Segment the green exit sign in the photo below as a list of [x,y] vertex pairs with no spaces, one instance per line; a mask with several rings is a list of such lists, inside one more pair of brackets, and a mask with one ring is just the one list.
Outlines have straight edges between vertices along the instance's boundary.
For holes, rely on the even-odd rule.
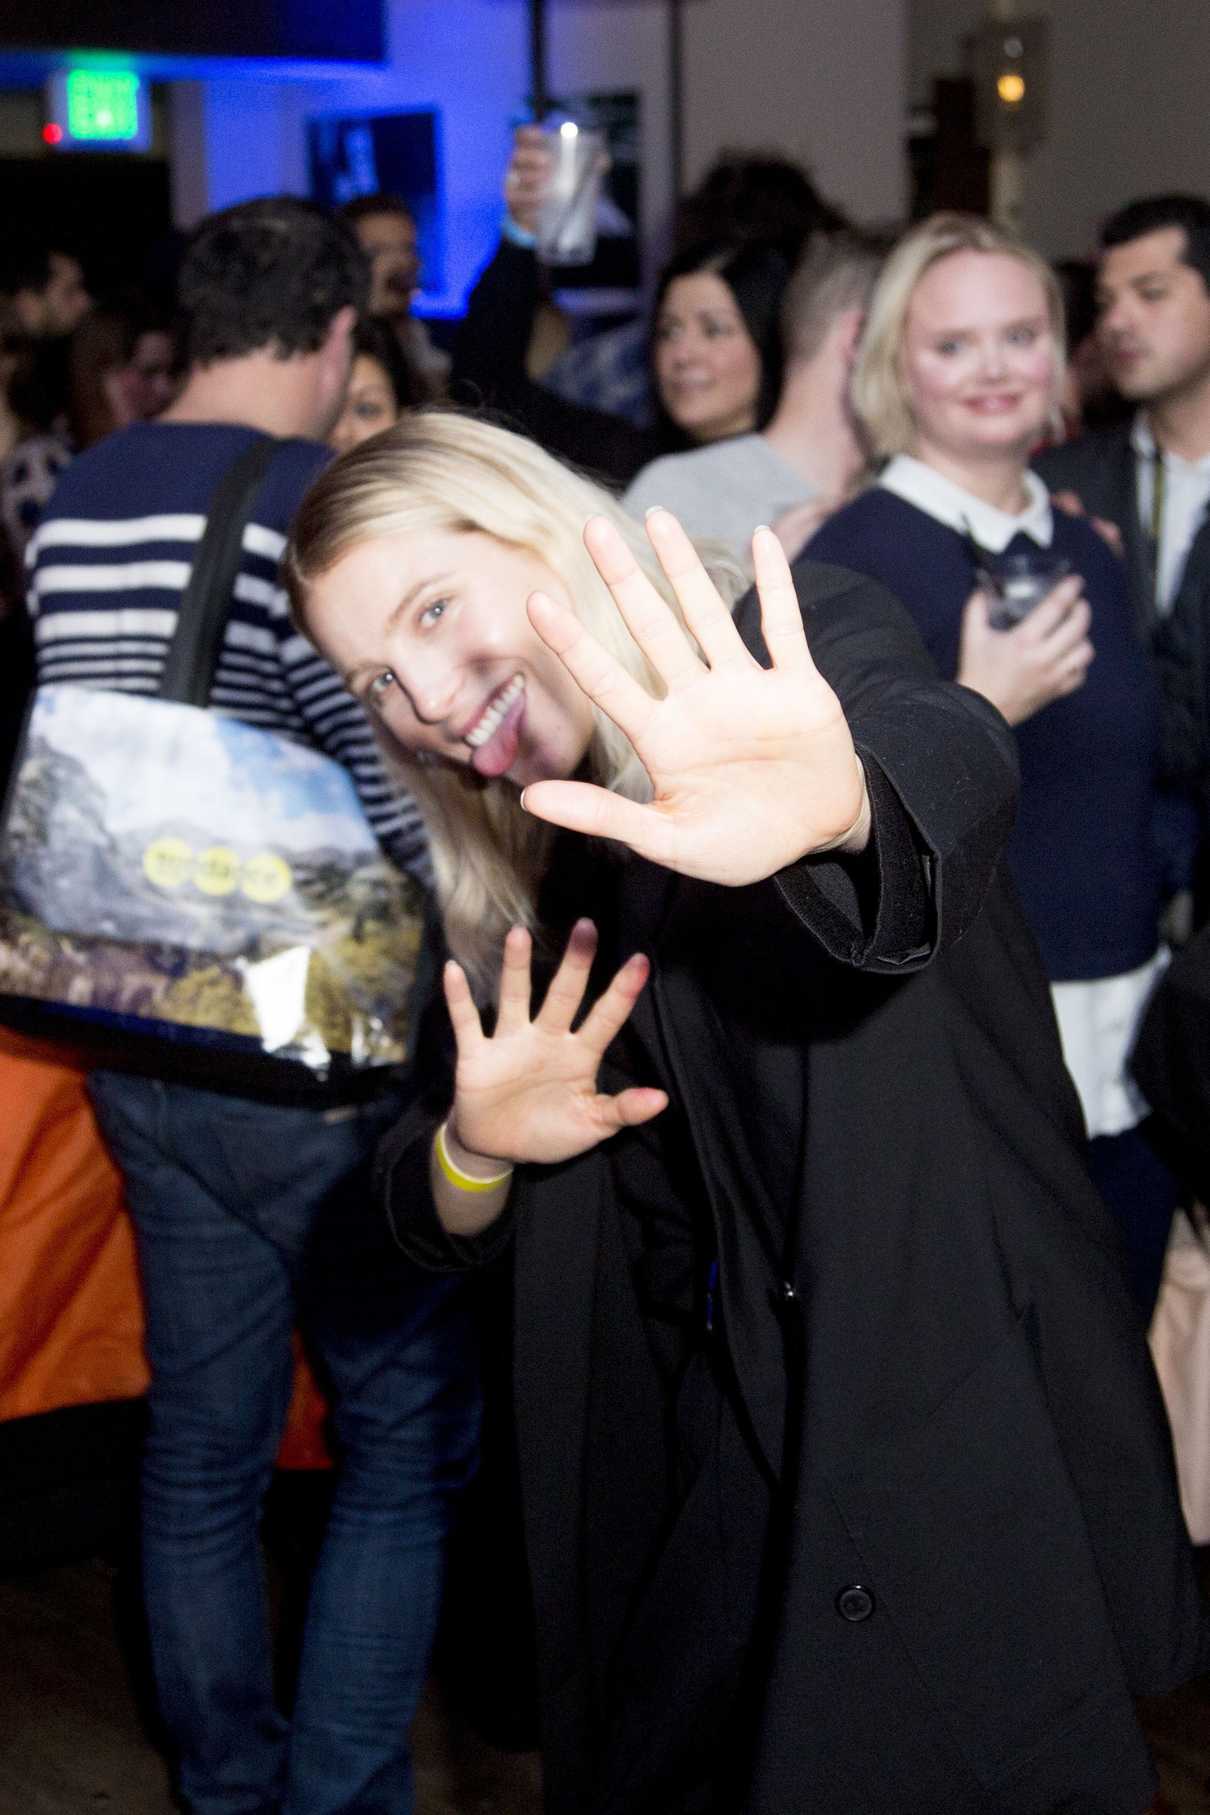
[[143,150],[150,144],[150,123],[146,81],[132,70],[95,67],[77,67],[57,72],[48,82],[48,119],[43,131],[44,142],[59,150]]
[[139,99],[141,84],[139,76],[128,72],[106,72],[78,69],[68,73],[66,84],[67,111],[66,130],[76,141],[129,141],[137,138],[139,131]]

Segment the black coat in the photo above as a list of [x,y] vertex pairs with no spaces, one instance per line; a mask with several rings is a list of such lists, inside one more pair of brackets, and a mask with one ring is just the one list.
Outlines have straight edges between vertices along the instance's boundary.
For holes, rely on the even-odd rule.
[[[540,1644],[548,1805],[553,1815],[662,1815],[705,1808],[769,1815],[1080,1810],[1139,1815],[1153,1787],[1130,1696],[1171,1686],[1200,1667],[1204,1632],[1158,1393],[1120,1274],[1114,1231],[1081,1165],[1081,1129],[1032,939],[996,866],[1016,787],[1012,735],[984,701],[936,678],[905,614],[874,585],[804,563],[796,570],[816,659],[841,696],[869,775],[876,837],[864,860],[806,860],[761,886],[729,892],[618,863],[616,913],[641,896],[655,968],[642,1031],[692,1148],[693,1170],[671,1157],[667,1181],[718,1257],[717,1379],[723,1384],[703,1497],[673,1490],[661,1468],[661,1379],[616,1197],[623,1137],[579,1161],[518,1178],[510,1214],[479,1243],[452,1243],[437,1228],[425,1186],[430,1122],[419,1112],[385,1144],[378,1174],[400,1237],[418,1258],[446,1266],[483,1257],[516,1232],[518,1429]],[[722,1730],[735,1778],[705,1801],[672,1793],[678,1764]]]
[[[1173,787],[1191,790],[1198,799],[1203,830],[1210,821],[1210,513],[1204,516],[1191,542],[1171,609],[1164,617],[1155,608],[1152,538],[1138,517],[1137,462],[1129,424],[1113,430],[1088,434],[1040,454],[1034,464],[1052,491],[1074,490],[1088,514],[1113,522],[1120,528],[1130,596],[1138,632],[1155,657],[1163,697],[1161,775]],[[1203,851],[1197,885],[1201,918],[1210,904],[1210,884]]]

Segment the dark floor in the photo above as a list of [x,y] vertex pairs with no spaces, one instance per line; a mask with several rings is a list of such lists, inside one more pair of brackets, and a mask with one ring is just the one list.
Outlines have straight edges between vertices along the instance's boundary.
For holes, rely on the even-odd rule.
[[[165,1764],[146,1733],[118,1634],[122,1616],[115,1604],[115,1570],[105,1561],[94,1560],[29,1570],[0,1577],[0,1815],[170,1815],[175,1809]],[[535,1753],[497,1751],[450,1714],[435,1683],[427,1693],[415,1734],[417,1815],[539,1815],[541,1774]]]
[[[170,1815],[174,1808],[165,1767],[144,1728],[117,1633],[122,1617],[115,1610],[115,1572],[111,1564],[93,1559],[0,1576],[0,1815]],[[416,1727],[417,1815],[538,1815],[540,1772],[534,1753],[496,1751],[453,1716],[433,1684]],[[1174,1815],[1210,1815],[1210,1677],[1146,1706],[1143,1718],[1159,1764],[1165,1797]]]

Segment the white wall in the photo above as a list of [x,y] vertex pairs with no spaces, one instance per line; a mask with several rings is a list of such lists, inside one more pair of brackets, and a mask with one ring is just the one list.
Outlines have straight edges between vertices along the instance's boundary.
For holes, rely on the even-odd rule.
[[[1028,160],[1024,223],[1027,235],[1051,257],[1092,250],[1098,221],[1133,196],[1178,188],[1210,193],[1210,168],[1205,121],[1210,63],[1210,8],[1183,0],[1026,0],[1021,11],[1049,16],[1051,34],[1049,128],[1047,138]],[[986,12],[978,0],[912,0],[910,84],[914,99],[927,96],[932,75],[961,71],[960,40]]]
[[687,178],[694,182],[720,148],[730,145],[771,146],[806,163],[821,190],[863,221],[882,222],[901,220],[906,205],[907,21],[905,0],[686,0]]
[[[494,242],[501,211],[500,185],[513,116],[527,91],[529,43],[526,0],[392,0],[389,68],[335,80],[272,82],[245,77],[185,87],[176,104],[177,216],[185,225],[205,209],[277,189],[306,190],[305,121],[313,115],[433,105],[442,112],[448,235],[447,290],[434,304],[454,307]],[[725,146],[773,149],[805,162],[824,191],[863,220],[899,218],[905,203],[903,142],[906,112],[907,0],[850,0],[842,10],[831,0],[684,0],[685,177],[692,183]],[[551,92],[638,89],[643,114],[643,238],[657,239],[671,208],[668,23],[663,0],[548,0],[548,75]]]

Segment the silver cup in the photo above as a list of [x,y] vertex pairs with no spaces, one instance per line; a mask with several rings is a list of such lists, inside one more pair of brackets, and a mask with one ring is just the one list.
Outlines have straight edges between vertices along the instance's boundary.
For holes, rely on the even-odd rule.
[[549,265],[580,266],[590,263],[595,255],[597,234],[597,208],[603,176],[608,164],[603,131],[564,119],[544,126],[552,161],[551,178],[538,221],[536,239],[538,256]]

